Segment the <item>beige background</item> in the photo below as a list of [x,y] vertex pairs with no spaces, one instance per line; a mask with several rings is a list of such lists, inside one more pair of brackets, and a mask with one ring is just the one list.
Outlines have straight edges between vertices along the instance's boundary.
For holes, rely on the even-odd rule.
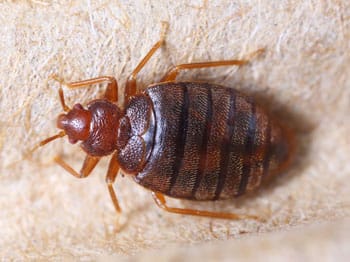
[[[319,1],[190,1],[179,0],[171,4],[166,1],[95,1],[52,3],[48,1],[26,1],[0,3],[0,111],[0,257],[10,259],[99,259],[127,257],[131,255],[152,261],[164,259],[195,258],[208,261],[218,258],[225,260],[238,259],[254,261],[264,258],[289,260],[300,259],[341,260],[350,257],[346,244],[350,241],[349,231],[350,199],[350,54],[350,1],[323,0]],[[122,217],[117,218],[104,183],[107,160],[102,162],[88,179],[80,180],[71,176],[53,163],[52,158],[58,154],[63,156],[78,169],[84,156],[81,151],[64,140],[56,141],[31,155],[26,154],[41,139],[56,133],[55,120],[61,110],[57,96],[57,83],[47,80],[50,74],[55,73],[70,81],[108,74],[117,76],[121,91],[128,75],[159,37],[161,21],[167,21],[170,25],[164,46],[141,73],[138,83],[144,87],[160,78],[172,65],[189,62],[239,58],[261,47],[267,50],[263,56],[243,68],[226,68],[188,72],[180,76],[181,79],[205,80],[223,84],[253,95],[295,129],[299,146],[295,163],[289,171],[269,186],[254,195],[231,201],[201,204],[175,200],[169,202],[178,206],[264,215],[269,219],[263,223],[248,220],[230,221],[174,215],[163,212],[154,205],[150,193],[126,178],[118,177],[116,187],[124,213]],[[67,103],[86,102],[100,94],[102,89],[93,88],[67,92]]]

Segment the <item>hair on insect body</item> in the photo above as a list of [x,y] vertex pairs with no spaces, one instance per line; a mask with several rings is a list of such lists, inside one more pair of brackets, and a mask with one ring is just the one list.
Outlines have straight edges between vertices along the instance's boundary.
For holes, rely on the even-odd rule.
[[104,76],[76,82],[65,83],[57,77],[54,78],[71,89],[79,88],[102,83],[108,83],[103,98],[90,101],[85,108],[79,102],[71,108],[65,104],[63,89],[59,89],[60,102],[65,113],[58,116],[57,125],[61,132],[40,142],[35,149],[65,135],[72,144],[79,142],[86,156],[80,172],[76,171],[59,157],[55,157],[56,162],[75,177],[83,178],[89,175],[102,157],[111,155],[106,180],[111,199],[117,212],[121,211],[113,185],[119,171],[132,176],[135,182],[150,190],[157,205],[164,210],[175,213],[228,219],[257,218],[258,216],[171,207],[166,204],[165,196],[181,199],[207,201],[227,199],[236,197],[259,188],[261,184],[285,169],[290,162],[293,149],[292,136],[289,131],[256,103],[252,97],[244,95],[234,89],[214,84],[198,82],[182,82],[176,81],[177,74],[183,70],[225,66],[241,66],[247,64],[251,58],[262,53],[264,49],[259,49],[243,60],[214,61],[199,63],[180,64],[168,71],[159,83],[152,84],[141,92],[137,92],[136,79],[139,72],[164,42],[164,33],[161,38],[151,49],[131,74],[126,83],[123,106],[119,107],[117,103],[119,98],[117,81],[114,77]]

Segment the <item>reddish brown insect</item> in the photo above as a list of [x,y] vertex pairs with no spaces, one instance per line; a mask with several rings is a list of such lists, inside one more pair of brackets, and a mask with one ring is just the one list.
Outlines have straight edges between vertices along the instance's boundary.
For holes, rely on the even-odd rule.
[[[121,211],[113,186],[116,177],[120,168],[125,173],[131,175],[137,183],[152,191],[153,196],[158,206],[168,211],[176,213],[231,219],[246,218],[256,218],[255,216],[167,207],[164,196],[194,200],[218,200],[236,197],[259,187],[261,183],[286,167],[290,160],[291,144],[290,136],[277,121],[267,115],[262,108],[257,105],[251,97],[244,95],[233,89],[212,84],[197,82],[176,82],[176,77],[181,70],[246,64],[249,60],[233,60],[185,64],[179,65],[170,70],[161,81],[148,87],[141,94],[136,91],[136,76],[155,52],[163,44],[163,39],[156,43],[132,73],[126,84],[124,104],[120,109],[117,105],[118,99],[118,87],[115,77],[106,76],[65,84],[71,89],[101,83],[108,83],[104,98],[91,101],[86,109],[76,103],[71,110],[65,103],[62,89],[59,90],[61,104],[66,114],[59,115],[56,126],[64,131],[43,141],[37,146],[42,146],[55,139],[67,135],[71,144],[81,140],[81,147],[87,154],[80,173],[74,170],[59,157],[55,158],[56,162],[73,175],[79,178],[87,177],[102,157],[112,154],[106,178],[112,200],[117,211]],[[251,57],[263,51],[258,49]]]

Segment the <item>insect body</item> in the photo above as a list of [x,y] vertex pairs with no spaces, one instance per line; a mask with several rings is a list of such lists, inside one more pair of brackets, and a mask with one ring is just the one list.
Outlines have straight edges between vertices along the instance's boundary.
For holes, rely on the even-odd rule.
[[[159,192],[172,197],[196,200],[214,200],[231,198],[253,190],[259,186],[263,179],[269,178],[288,157],[288,145],[283,136],[283,132],[279,125],[268,118],[264,111],[248,97],[244,96],[233,89],[205,83],[177,82],[157,84],[146,89],[143,95],[137,96],[131,100],[126,110],[131,126],[135,126],[138,131],[125,141],[126,147],[118,149],[118,160],[122,169],[133,174],[136,182],[153,191]],[[120,132],[126,133],[120,125]],[[143,107],[147,110],[138,110]],[[135,152],[135,148],[141,148]]]
[[175,82],[176,76],[180,70],[215,66],[244,65],[248,60],[233,60],[179,65],[168,72],[161,82],[150,86],[140,93],[136,91],[136,75],[160,46],[164,40],[160,40],[153,47],[127,80],[124,106],[118,107],[118,89],[116,80],[112,77],[102,77],[66,84],[70,89],[104,82],[108,83],[104,98],[91,101],[85,109],[78,103],[71,110],[64,102],[63,92],[60,88],[60,97],[63,108],[67,113],[58,117],[57,126],[64,131],[43,141],[37,146],[41,146],[59,137],[67,135],[71,144],[81,140],[81,146],[87,155],[80,173],[75,171],[60,158],[56,156],[56,162],[73,175],[80,178],[88,176],[101,157],[112,154],[106,178],[110,194],[117,211],[121,211],[112,185],[120,169],[125,173],[131,175],[137,183],[151,190],[158,206],[170,212],[203,216],[237,219],[242,217],[257,218],[253,216],[168,207],[165,200],[164,195],[177,198],[196,200],[215,200],[232,198],[256,189],[263,182],[284,168],[289,162],[291,145],[289,136],[278,122],[269,117],[254,101],[251,97],[244,95],[233,89],[211,84],[196,82]]

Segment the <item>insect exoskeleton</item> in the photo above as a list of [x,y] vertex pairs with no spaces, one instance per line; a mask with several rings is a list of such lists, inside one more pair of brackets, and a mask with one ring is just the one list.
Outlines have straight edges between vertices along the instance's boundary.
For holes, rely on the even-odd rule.
[[215,200],[232,198],[254,190],[271,177],[285,169],[288,165],[292,156],[293,141],[291,133],[276,120],[265,113],[264,109],[257,105],[252,97],[244,95],[234,89],[213,84],[198,82],[176,82],[176,77],[181,70],[224,66],[241,66],[249,62],[251,58],[260,54],[263,50],[259,49],[244,60],[231,60],[177,65],[169,71],[160,82],[152,85],[138,93],[136,86],[136,77],[138,73],[164,41],[163,38],[155,44],[129,77],[126,85],[123,105],[118,106],[118,87],[116,79],[110,76],[104,76],[77,82],[65,83],[57,77],[53,77],[69,88],[79,88],[101,83],[107,83],[105,95],[102,99],[97,99],[89,102],[86,108],[79,104],[74,105],[72,109],[65,104],[63,90],[59,90],[60,101],[65,112],[58,117],[57,126],[61,131],[56,135],[42,141],[38,146],[42,146],[59,137],[68,136],[70,143],[81,142],[81,147],[87,154],[81,170],[77,172],[59,157],[55,158],[56,162],[73,175],[79,178],[88,176],[101,158],[107,155],[112,155],[106,177],[109,191],[116,210],[121,211],[113,186],[116,177],[120,169],[125,173],[131,175],[137,183],[150,190],[158,206],[168,211],[176,213],[231,219],[250,218],[258,219],[253,215],[239,215],[230,213],[168,207],[164,195],[176,198],[195,200]]

